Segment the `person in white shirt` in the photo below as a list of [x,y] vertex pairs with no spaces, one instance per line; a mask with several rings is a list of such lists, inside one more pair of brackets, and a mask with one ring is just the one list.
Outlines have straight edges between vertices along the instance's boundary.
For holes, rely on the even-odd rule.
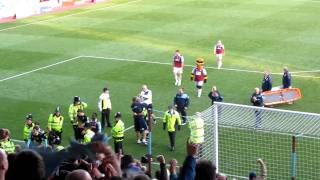
[[147,85],[143,85],[142,87],[142,91],[140,92],[139,96],[143,105],[144,103],[145,105],[147,108],[147,109],[152,110],[153,106],[152,105],[152,91],[148,89]]
[[103,87],[103,91],[102,93],[99,97],[98,103],[98,107],[101,113],[101,131],[104,132],[105,124],[106,123],[107,123],[107,127],[112,127],[110,120],[110,113],[112,109],[112,106],[109,93],[109,89],[105,87],[104,89]]

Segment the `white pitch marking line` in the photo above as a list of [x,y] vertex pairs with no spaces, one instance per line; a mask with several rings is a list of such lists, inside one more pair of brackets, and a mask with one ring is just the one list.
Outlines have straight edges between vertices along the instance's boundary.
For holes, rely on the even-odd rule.
[[[162,62],[152,61],[139,60],[122,58],[105,57],[95,56],[88,56],[84,55],[82,56],[78,56],[55,63],[45,66],[38,68],[25,72],[12,76],[2,79],[0,79],[0,82],[3,82],[9,80],[26,75],[45,69],[61,64],[74,60],[81,58],[104,59],[107,60],[109,60],[123,61],[130,62],[136,62],[141,63],[156,64],[167,65],[171,65],[171,63],[166,63]],[[228,68],[221,68],[221,70],[234,71],[239,72],[258,73],[262,74],[264,72],[257,71],[247,70]],[[298,77],[309,78],[320,79],[320,77],[311,76],[293,75],[291,76]],[[212,67],[207,67],[205,68],[212,69],[216,69],[218,68]],[[187,67],[195,67],[192,65],[184,65]],[[280,73],[273,73],[271,74],[282,75],[281,73]]]
[[133,125],[129,127],[124,130],[124,132],[125,132],[133,128],[134,126]]
[[62,16],[57,17],[44,20],[37,21],[29,23],[16,26],[14,26],[6,28],[0,29],[0,32],[10,30],[15,29],[32,25],[37,24],[41,24],[39,23],[45,22],[57,20],[81,14],[86,14],[88,13],[97,11],[102,10],[110,9],[115,8],[120,6],[124,6],[129,4],[138,2],[143,0],[133,0],[135,1],[125,2],[127,3],[118,4],[111,6],[103,7],[86,11],[82,12],[75,13]]
[[311,73],[320,72],[320,70],[308,70],[306,71],[297,71],[291,72],[291,74],[295,74],[304,73]]
[[13,79],[19,77],[30,74],[34,72],[35,72],[45,69],[61,64],[74,60],[75,60],[81,57],[82,56],[78,56],[71,58],[55,63],[45,66],[38,68],[25,72],[12,76],[2,79],[0,79],[0,82],[2,82]]
[[[139,60],[134,59],[118,58],[110,57],[92,56],[84,55],[80,57],[89,58],[97,59],[114,60],[118,61],[135,62],[144,63],[153,64],[170,65],[172,65],[172,63],[159,62],[155,61],[151,61]],[[256,73],[262,74],[264,73],[260,71],[250,70],[239,69],[231,68],[221,68],[221,70],[232,71],[239,72]],[[311,78],[320,79],[320,77],[312,76],[311,76],[293,75],[292,76],[296,77]],[[205,67],[208,69],[216,69],[218,68],[207,66]],[[271,74],[279,75],[283,75],[283,73],[273,73]],[[190,67],[194,67],[194,65],[185,65],[183,66]]]

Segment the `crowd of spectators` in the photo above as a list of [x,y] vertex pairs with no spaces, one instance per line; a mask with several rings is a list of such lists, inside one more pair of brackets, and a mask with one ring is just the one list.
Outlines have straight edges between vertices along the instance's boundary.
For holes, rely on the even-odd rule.
[[[206,160],[195,160],[199,149],[199,144],[191,143],[187,140],[186,147],[186,157],[184,163],[179,167],[176,159],[173,159],[167,164],[164,156],[162,154],[153,159],[158,162],[160,166],[159,170],[151,174],[146,166],[148,162],[148,158],[137,160],[131,155],[116,154],[106,142],[102,134],[97,134],[89,144],[81,144],[75,141],[70,143],[69,147],[59,151],[46,151],[42,148],[28,149],[24,149],[16,148],[15,152],[10,153],[0,150],[0,180],[16,180],[18,179],[33,180],[119,180],[123,179],[138,180],[158,179],[163,180],[226,180],[227,176],[220,173],[216,173],[216,168],[214,164]],[[257,162],[261,165],[261,172],[259,177],[253,172],[250,173],[248,179],[253,180],[257,179],[261,180],[266,179],[266,166],[262,160],[259,158]]]

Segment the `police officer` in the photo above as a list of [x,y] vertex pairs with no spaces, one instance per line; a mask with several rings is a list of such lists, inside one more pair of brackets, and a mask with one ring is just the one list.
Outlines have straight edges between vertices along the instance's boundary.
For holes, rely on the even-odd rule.
[[265,71],[264,74],[262,82],[262,92],[269,91],[272,89],[272,78],[269,72],[267,71]]
[[189,96],[184,92],[184,88],[179,88],[179,91],[174,98],[174,104],[178,112],[181,114],[182,118],[182,125],[185,125],[186,123],[186,118],[187,114],[186,111],[188,108],[190,100],[189,102]]
[[12,153],[16,152],[15,151],[15,147],[14,143],[10,140],[10,131],[8,129],[0,128],[0,149],[4,150],[7,154]]
[[181,122],[180,114],[175,110],[174,111],[174,106],[170,105],[167,112],[165,112],[163,119],[163,130],[165,130],[167,129],[169,137],[170,143],[170,147],[169,147],[171,151],[174,151],[175,147],[175,140],[176,132],[176,128],[177,126],[179,131],[180,130]]
[[103,91],[102,93],[99,97],[98,103],[98,107],[101,113],[101,121],[102,131],[104,131],[106,121],[107,123],[107,127],[112,127],[110,120],[110,114],[112,107],[110,98],[109,89],[105,87],[104,89],[103,87]]
[[121,113],[119,112],[118,111],[115,115],[115,124],[112,129],[111,132],[112,132],[112,136],[114,140],[114,145],[115,153],[119,153],[123,154],[123,147],[124,131],[125,127],[123,121],[121,119]]
[[[144,109],[146,108],[145,104],[142,104],[140,99],[139,97],[135,97],[131,100],[133,101],[131,107],[133,114],[135,131],[136,131],[137,144],[138,144],[142,143],[146,145],[147,143],[146,138],[147,130],[147,126],[146,122],[144,118],[145,113]],[[141,140],[142,137],[142,142]]]
[[195,118],[192,119],[189,124],[190,132],[190,140],[192,143],[201,144],[204,142],[204,122],[202,118],[201,119],[201,114],[198,112],[196,112],[196,114]]
[[91,127],[90,123],[85,123],[83,133],[82,131],[83,135],[83,139],[82,143],[85,144],[90,143],[92,139],[95,134],[91,129]]
[[48,127],[49,131],[53,131],[58,137],[59,135],[60,141],[62,138],[61,139],[62,131],[62,130],[64,118],[61,114],[61,110],[59,106],[55,109],[55,113],[54,114],[50,114],[48,120]]
[[81,110],[83,110],[87,108],[87,103],[81,101],[81,98],[79,96],[75,96],[74,99],[73,103],[71,105],[70,103],[68,114],[69,112],[69,115],[70,121],[73,127],[75,137],[76,137],[78,125],[77,118],[79,108]]
[[[256,86],[255,91],[251,96],[251,100],[250,98],[252,104],[255,106],[259,107],[263,107],[264,105],[263,95],[262,94],[259,88],[258,89]],[[262,111],[260,109],[256,109],[255,112],[256,120],[255,124],[255,128],[260,128],[261,126],[261,115]]]
[[26,121],[23,129],[23,139],[27,144],[29,137],[30,139],[30,135],[32,130],[35,125],[32,121],[32,114],[28,114],[26,117]]

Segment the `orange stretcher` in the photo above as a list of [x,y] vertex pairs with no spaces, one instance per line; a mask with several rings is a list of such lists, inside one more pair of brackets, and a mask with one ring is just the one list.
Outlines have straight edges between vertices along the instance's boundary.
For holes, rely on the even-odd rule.
[[292,102],[302,98],[302,96],[301,92],[299,88],[289,88],[285,89],[282,89],[274,90],[263,92],[264,98],[264,105],[267,106],[271,106],[279,104],[289,103],[293,103]]

